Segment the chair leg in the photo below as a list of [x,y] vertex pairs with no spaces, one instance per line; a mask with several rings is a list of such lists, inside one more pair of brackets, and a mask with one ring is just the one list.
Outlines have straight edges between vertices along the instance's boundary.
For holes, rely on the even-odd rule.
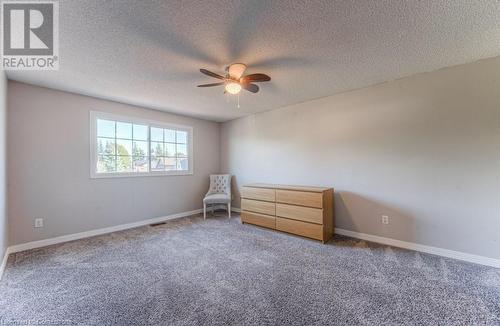
[[228,216],[229,220],[231,217],[231,203],[229,202],[227,206],[228,206],[228,214],[229,218]]
[[205,221],[206,219],[206,205],[204,202],[203,209],[203,215]]

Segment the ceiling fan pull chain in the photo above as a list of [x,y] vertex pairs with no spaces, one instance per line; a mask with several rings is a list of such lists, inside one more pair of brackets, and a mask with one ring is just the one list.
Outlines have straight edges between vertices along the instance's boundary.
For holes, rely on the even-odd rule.
[[237,107],[240,108],[240,95],[238,92],[238,103]]

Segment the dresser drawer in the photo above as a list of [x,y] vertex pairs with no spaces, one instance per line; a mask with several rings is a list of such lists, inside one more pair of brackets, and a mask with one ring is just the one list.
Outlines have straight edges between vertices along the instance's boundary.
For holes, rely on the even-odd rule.
[[322,201],[323,194],[320,192],[307,192],[287,190],[281,190],[277,189],[276,192],[276,202],[297,205],[312,207],[318,208],[322,208],[323,204],[323,199]]
[[299,235],[319,240],[323,240],[323,229],[322,225],[293,220],[284,218],[276,217],[276,229],[282,231]]
[[241,192],[241,198],[260,200],[274,202],[275,200],[275,189],[262,188],[252,187],[242,187]]
[[274,216],[271,216],[260,214],[245,211],[241,211],[241,220],[242,222],[261,226],[273,229],[275,229],[276,224],[276,220]]
[[276,206],[276,216],[297,220],[318,224],[323,224],[323,211],[322,209],[291,205],[278,203]]
[[256,200],[246,199],[242,199],[241,202],[241,208],[242,210],[271,215],[275,215],[276,209],[275,203],[273,202],[260,201]]

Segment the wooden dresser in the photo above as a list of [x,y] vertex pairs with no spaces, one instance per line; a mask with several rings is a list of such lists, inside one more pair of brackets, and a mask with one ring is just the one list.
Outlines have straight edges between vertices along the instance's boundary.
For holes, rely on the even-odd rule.
[[333,189],[331,188],[296,186],[261,184],[250,184],[241,188],[241,219],[242,223],[247,223],[256,225],[319,240],[325,243],[332,237],[334,229],[333,207]]

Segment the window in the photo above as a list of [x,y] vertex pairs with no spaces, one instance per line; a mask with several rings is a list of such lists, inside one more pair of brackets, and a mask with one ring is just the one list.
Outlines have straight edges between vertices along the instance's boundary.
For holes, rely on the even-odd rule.
[[91,177],[138,176],[171,175],[184,175],[193,173],[192,146],[192,139],[193,129],[189,127],[155,122],[98,112],[91,112]]

